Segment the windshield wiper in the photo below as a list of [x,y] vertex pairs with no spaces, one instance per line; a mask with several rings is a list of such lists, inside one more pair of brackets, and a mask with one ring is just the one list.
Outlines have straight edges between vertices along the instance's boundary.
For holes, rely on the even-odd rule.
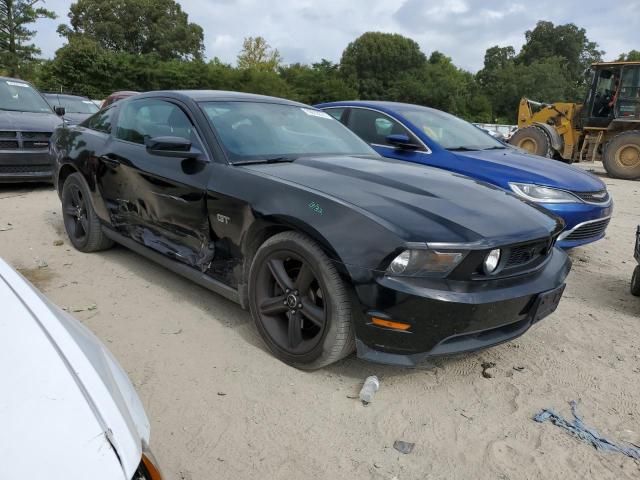
[[23,113],[50,113],[47,111],[39,111],[41,110],[36,111],[28,110],[16,109],[4,108],[0,108],[0,111],[18,112]]
[[507,149],[507,147],[505,146],[491,146],[493,147],[489,147],[481,150],[484,150],[482,151],[493,150],[498,150]]
[[459,147],[455,147],[447,148],[448,151],[476,151],[480,149],[476,148],[472,148],[463,146],[457,146]]
[[287,163],[290,163],[296,160],[297,157],[291,156],[277,156],[275,157],[270,157],[250,160],[246,160],[233,162],[233,165],[241,165],[262,164]]

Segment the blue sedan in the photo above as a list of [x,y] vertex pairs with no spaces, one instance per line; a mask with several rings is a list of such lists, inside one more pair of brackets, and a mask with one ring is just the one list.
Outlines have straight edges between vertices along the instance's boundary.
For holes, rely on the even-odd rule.
[[571,248],[590,243],[603,238],[612,214],[613,203],[604,183],[594,175],[569,165],[535,156],[519,151],[496,140],[487,133],[467,122],[447,113],[427,107],[390,102],[366,101],[348,101],[316,105],[343,123],[385,157],[428,165],[459,173],[500,187],[551,211],[564,219],[566,226],[560,236],[558,245],[563,248]]

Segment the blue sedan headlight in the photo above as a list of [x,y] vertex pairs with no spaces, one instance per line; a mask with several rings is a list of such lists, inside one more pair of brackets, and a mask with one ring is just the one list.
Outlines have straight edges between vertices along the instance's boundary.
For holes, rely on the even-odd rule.
[[531,201],[539,203],[582,203],[581,200],[570,192],[564,190],[532,184],[520,183],[509,183],[511,190],[517,195]]

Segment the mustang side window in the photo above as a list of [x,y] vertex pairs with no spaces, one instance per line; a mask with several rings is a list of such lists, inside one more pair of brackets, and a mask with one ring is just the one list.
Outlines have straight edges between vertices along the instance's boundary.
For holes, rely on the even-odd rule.
[[348,123],[351,130],[367,142],[371,144],[390,146],[394,146],[386,141],[386,136],[394,134],[404,134],[412,138],[412,135],[401,125],[387,115],[371,110],[357,108],[353,108],[350,114]]
[[145,99],[136,101],[132,101],[123,106],[118,121],[116,131],[116,138],[133,143],[144,144],[146,138],[169,137],[179,137],[190,141],[194,145],[199,147],[200,143],[197,138],[194,126],[181,108],[173,103],[155,99]]
[[109,108],[100,111],[85,121],[82,125],[83,126],[92,130],[104,133],[111,133],[111,128],[112,118],[114,110],[113,108]]

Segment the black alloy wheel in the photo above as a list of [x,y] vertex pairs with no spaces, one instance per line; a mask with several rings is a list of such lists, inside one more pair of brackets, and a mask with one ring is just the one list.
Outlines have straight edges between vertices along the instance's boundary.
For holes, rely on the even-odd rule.
[[78,185],[72,184],[67,190],[66,194],[63,199],[63,216],[66,230],[70,238],[75,242],[82,243],[86,242],[89,230],[89,221],[87,215],[87,202],[82,191]]
[[103,232],[101,223],[93,208],[88,187],[80,173],[75,173],[68,176],[64,182],[61,195],[63,220],[66,231],[72,244],[77,250],[88,253],[108,249],[114,244]]
[[297,232],[284,232],[268,239],[258,250],[252,262],[249,281],[249,300],[251,312],[259,332],[270,350],[283,361],[298,368],[307,369],[316,369],[334,362],[346,356],[354,350],[354,339],[350,297],[347,293],[347,287],[335,268],[335,264],[313,240]]
[[308,353],[316,347],[324,334],[327,314],[322,287],[310,264],[293,251],[280,251],[271,255],[261,268],[256,286],[259,312],[263,324],[268,334],[279,347],[291,353],[300,355]]

